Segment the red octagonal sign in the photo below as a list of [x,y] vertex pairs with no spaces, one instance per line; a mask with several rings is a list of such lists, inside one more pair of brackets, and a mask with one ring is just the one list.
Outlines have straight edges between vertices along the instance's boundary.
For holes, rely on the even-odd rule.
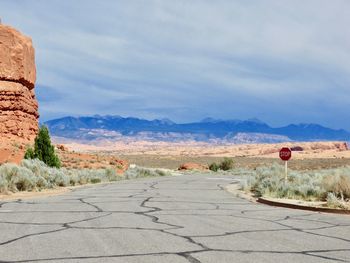
[[292,152],[289,148],[285,147],[281,149],[279,153],[279,156],[282,160],[287,161],[291,158],[292,154]]

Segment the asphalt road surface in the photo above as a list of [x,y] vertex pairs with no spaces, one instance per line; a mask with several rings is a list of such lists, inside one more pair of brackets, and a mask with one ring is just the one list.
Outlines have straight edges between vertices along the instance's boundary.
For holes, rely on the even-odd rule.
[[278,208],[257,204],[238,198],[222,189],[224,185],[236,182],[234,177],[213,177],[202,175],[179,176],[133,180],[81,188],[69,193],[58,196],[0,203],[0,262],[139,262],[144,263],[167,262],[231,262],[350,262],[350,216],[342,215],[325,214]]

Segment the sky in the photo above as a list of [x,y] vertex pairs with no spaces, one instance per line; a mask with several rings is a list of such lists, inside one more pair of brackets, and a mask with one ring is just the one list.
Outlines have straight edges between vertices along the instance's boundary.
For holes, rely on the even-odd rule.
[[350,129],[350,1],[346,0],[201,0],[76,0],[72,1],[52,0],[0,0],[0,16],[3,24],[11,25],[32,38],[36,53],[37,76],[36,89],[42,121],[64,116],[105,115],[131,116],[148,119],[167,118],[177,122],[192,122],[208,117],[220,119],[241,119],[258,118],[274,127],[295,123],[317,123],[329,127]]

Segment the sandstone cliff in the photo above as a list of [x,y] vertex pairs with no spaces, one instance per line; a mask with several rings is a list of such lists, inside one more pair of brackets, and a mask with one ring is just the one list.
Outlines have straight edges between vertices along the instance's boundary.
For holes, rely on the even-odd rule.
[[19,32],[11,27],[0,24],[0,136],[2,143],[11,142],[24,143],[28,143],[32,141],[37,133],[38,129],[38,104],[35,96],[34,89],[36,77],[35,58],[35,52],[30,38],[23,35]]

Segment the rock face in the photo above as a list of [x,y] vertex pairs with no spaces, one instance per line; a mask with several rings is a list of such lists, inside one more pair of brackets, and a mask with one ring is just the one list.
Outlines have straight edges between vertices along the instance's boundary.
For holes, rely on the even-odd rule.
[[35,95],[34,90],[36,75],[34,52],[31,39],[23,35],[19,32],[11,27],[0,24],[0,124],[1,122],[0,131],[1,141],[16,142],[31,142],[37,134],[38,128],[38,104]]

